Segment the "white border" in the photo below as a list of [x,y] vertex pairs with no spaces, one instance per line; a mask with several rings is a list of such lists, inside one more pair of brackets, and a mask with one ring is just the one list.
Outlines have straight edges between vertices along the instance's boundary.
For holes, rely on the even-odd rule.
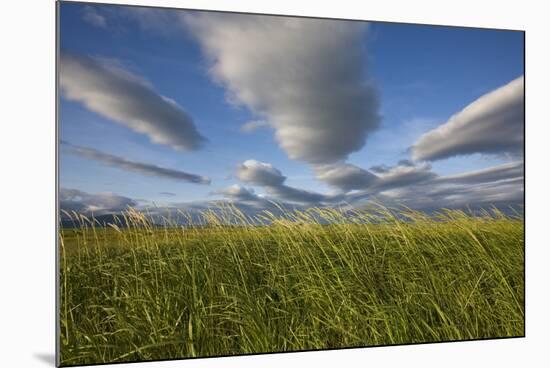
[[[550,310],[547,283],[550,279],[546,262],[550,259],[547,240],[548,212],[547,180],[549,123],[547,117],[549,48],[544,3],[497,0],[472,1],[468,0],[381,0],[368,2],[348,0],[330,1],[264,0],[163,0],[113,1],[117,3],[344,18],[522,29],[526,30],[527,70],[526,76],[527,128],[527,338],[520,339],[437,344],[223,358],[116,365],[112,367],[241,367],[318,366],[374,366],[441,367],[488,366],[519,367],[544,358],[550,333],[548,316]],[[2,3],[1,20],[2,54],[1,58],[2,124],[3,133],[0,146],[2,165],[1,195],[0,270],[1,289],[0,308],[0,367],[36,367],[53,365],[54,343],[55,222],[54,215],[54,105],[54,0],[10,0]]]

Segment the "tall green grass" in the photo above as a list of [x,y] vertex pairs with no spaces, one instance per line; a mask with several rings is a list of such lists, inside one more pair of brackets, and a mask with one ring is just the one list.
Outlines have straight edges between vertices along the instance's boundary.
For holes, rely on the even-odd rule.
[[445,211],[435,217],[411,211],[356,211],[352,213],[326,209],[316,209],[277,216],[267,212],[253,220],[234,208],[202,213],[201,225],[156,227],[146,215],[129,209],[116,224],[104,227],[92,219],[74,213],[70,215],[78,225],[73,229],[60,229],[61,363],[67,365],[255,353],[518,336],[524,335],[524,224],[521,218],[508,217],[497,211],[474,217],[458,211]]

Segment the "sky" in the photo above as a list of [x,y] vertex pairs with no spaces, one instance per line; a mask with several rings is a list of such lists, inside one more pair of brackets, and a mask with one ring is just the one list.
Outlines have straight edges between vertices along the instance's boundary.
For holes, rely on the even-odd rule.
[[105,214],[120,211],[130,206],[138,208],[162,207],[194,211],[229,202],[253,214],[272,207],[274,202],[297,208],[317,206],[360,206],[373,201],[391,206],[404,205],[420,210],[517,205],[523,204],[524,34],[514,31],[253,15],[61,2],[60,7],[59,79],[60,101],[60,208],[84,213]]

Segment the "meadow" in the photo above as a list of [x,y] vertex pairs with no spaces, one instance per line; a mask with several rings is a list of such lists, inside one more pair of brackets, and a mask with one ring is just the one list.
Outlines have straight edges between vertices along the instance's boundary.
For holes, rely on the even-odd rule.
[[266,212],[253,220],[233,207],[218,211],[204,211],[201,222],[192,226],[159,226],[146,214],[130,209],[106,227],[95,220],[75,213],[65,213],[77,225],[60,229],[60,330],[61,364],[65,366],[96,363],[180,358],[462,340],[524,336],[524,223],[522,216],[506,215],[494,209],[474,216],[460,211],[443,210],[434,216],[408,210],[367,209],[350,212],[322,208],[276,214]]

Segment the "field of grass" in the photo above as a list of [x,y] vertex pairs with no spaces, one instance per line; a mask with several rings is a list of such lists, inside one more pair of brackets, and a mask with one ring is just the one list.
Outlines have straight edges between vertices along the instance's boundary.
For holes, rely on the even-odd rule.
[[[524,335],[524,223],[521,217],[508,217],[496,211],[475,217],[456,211],[444,211],[437,218],[403,210],[398,216],[388,211],[361,211],[343,214],[336,210],[317,209],[275,216],[268,213],[253,223],[235,209],[205,212],[201,226],[154,226],[145,215],[132,211],[126,213],[117,226],[94,226],[94,221],[75,214],[70,215],[80,225],[72,229],[61,229],[60,240],[61,330],[61,365],[68,365],[287,351],[518,336]],[[262,220],[266,225],[256,226]]]

